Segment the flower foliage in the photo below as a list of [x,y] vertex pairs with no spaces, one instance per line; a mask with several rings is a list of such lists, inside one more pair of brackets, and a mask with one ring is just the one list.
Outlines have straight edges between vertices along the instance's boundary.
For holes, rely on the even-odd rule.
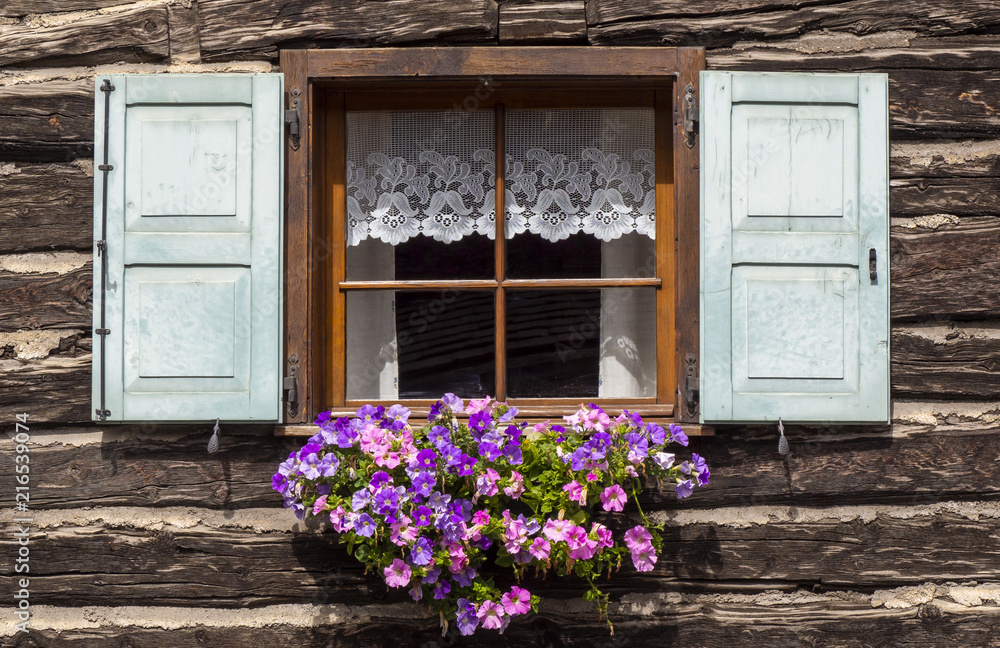
[[[688,439],[679,426],[671,424],[667,430],[626,410],[614,419],[596,405],[584,406],[561,424],[516,422],[517,408],[485,398],[466,403],[451,393],[432,407],[426,426],[414,427],[407,408],[362,406],[355,418],[318,416],[319,432],[280,465],[272,484],[299,518],[314,516],[327,518],[350,554],[383,577],[391,588],[406,588],[414,600],[422,600],[465,635],[479,628],[505,630],[511,618],[535,608],[539,599],[517,585],[503,592],[479,572],[486,560],[511,571],[519,583],[530,568],[537,574],[576,575],[590,582],[586,597],[606,612],[607,598],[594,581],[620,567],[626,555],[636,571],[652,571],[662,542],[658,527],[640,509],[637,497],[647,476],[672,483],[679,498],[708,483],[710,469],[699,454],[679,463],[667,447],[672,442],[686,447]],[[622,527],[610,513],[625,512],[629,498],[635,503],[635,516]]]

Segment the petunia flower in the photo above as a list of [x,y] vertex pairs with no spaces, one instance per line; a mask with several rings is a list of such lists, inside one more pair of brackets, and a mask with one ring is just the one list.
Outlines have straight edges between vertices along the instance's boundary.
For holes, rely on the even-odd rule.
[[575,480],[574,480],[564,486],[563,490],[567,492],[570,500],[575,501],[583,505],[585,505],[587,501],[587,492],[585,487]]
[[633,564],[637,571],[644,572],[652,571],[653,567],[657,561],[657,556],[655,551],[651,544],[644,543],[631,549],[631,556]]
[[533,557],[539,560],[545,560],[549,557],[551,549],[550,543],[542,537],[539,537],[534,539],[529,548],[529,551]]
[[389,587],[398,588],[405,587],[410,581],[413,570],[403,561],[397,558],[388,567],[384,568],[384,574],[386,582]]
[[502,596],[501,600],[505,613],[509,615],[517,615],[526,613],[531,610],[530,603],[531,597],[529,591],[513,585],[510,592]]
[[490,600],[486,600],[481,603],[477,611],[477,616],[484,629],[499,629],[503,624],[503,619],[504,611],[500,604]]
[[603,507],[606,511],[613,511],[618,512],[622,511],[627,500],[624,490],[617,484],[613,484],[605,489],[600,496]]
[[362,513],[354,524],[354,532],[358,535],[365,537],[371,537],[374,533],[376,526],[374,519],[366,513]]

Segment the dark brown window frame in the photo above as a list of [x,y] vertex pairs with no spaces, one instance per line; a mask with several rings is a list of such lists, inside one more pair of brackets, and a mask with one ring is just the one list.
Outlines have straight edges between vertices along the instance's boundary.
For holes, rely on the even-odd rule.
[[[675,376],[671,385],[658,380],[656,406],[636,403],[638,410],[683,422],[697,422],[697,409],[687,399],[697,382],[699,285],[698,146],[690,146],[684,130],[685,91],[690,87],[697,98],[699,72],[706,66],[703,48],[489,47],[445,48],[286,50],[281,53],[289,109],[297,111],[302,135],[297,142],[290,137],[287,146],[285,266],[285,375],[294,375],[299,400],[293,405],[286,401],[280,434],[312,433],[310,425],[320,408],[331,402],[335,410],[350,410],[341,380],[330,380],[330,358],[344,358],[344,336],[325,336],[328,325],[342,326],[344,305],[343,272],[346,245],[344,229],[331,227],[334,202],[343,201],[343,164],[322,144],[343,137],[343,105],[331,106],[330,84],[370,85],[373,89],[409,81],[460,82],[486,77],[505,83],[542,82],[655,86],[657,101],[672,106],[671,112],[657,111],[657,213],[672,213],[673,241],[658,223],[656,277],[674,277],[658,287],[673,299],[657,298],[657,374]],[[555,401],[521,408],[529,416],[548,417],[568,409],[565,403]],[[328,192],[321,178],[333,178],[334,189]],[[612,405],[628,405],[628,399],[608,399]],[[661,140],[672,135],[672,143]]]

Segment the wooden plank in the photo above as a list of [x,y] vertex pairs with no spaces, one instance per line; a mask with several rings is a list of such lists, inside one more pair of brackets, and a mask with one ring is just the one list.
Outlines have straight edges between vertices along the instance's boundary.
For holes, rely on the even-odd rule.
[[286,197],[284,294],[285,298],[285,344],[283,366],[285,376],[289,376],[292,364],[298,367],[297,381],[298,402],[293,409],[286,401],[284,409],[284,422],[290,424],[311,422],[313,418],[313,315],[312,310],[315,294],[313,273],[317,265],[312,262],[315,240],[312,221],[314,206],[312,164],[313,119],[312,86],[306,78],[306,57],[303,52],[289,50],[282,53],[281,68],[285,76],[285,109],[291,109],[294,103],[299,106],[301,137],[296,146],[291,137],[286,138]]
[[619,81],[623,79],[662,79],[678,70],[678,51],[672,48],[613,48],[547,47],[501,47],[405,48],[369,49],[362,53],[343,49],[313,51],[309,53],[309,75],[318,77],[363,78],[368,79],[438,77],[453,79],[483,76],[518,76],[527,78],[550,77],[565,81],[584,79]]
[[247,0],[237,3],[226,0],[200,0],[199,7],[202,56],[206,60],[230,60],[235,57],[276,58],[280,45],[292,41],[310,46],[344,46],[359,48],[400,43],[457,40],[464,42],[488,42],[496,37],[497,9],[494,0],[436,0],[420,3],[387,3],[350,0],[334,3],[317,3],[306,0],[275,2],[271,0]]
[[92,188],[92,172],[83,164],[18,164],[0,165],[0,230],[4,233],[0,240],[0,253],[61,249],[92,251],[93,243],[91,234]]
[[[586,648],[618,646],[696,646],[704,648],[832,646],[854,648],[877,646],[923,647],[953,645],[958,638],[964,646],[992,646],[1000,626],[994,606],[964,607],[942,600],[901,608],[872,607],[868,596],[849,592],[839,596],[761,594],[757,597],[738,594],[693,599],[658,595],[635,595],[611,606],[610,612],[615,628],[614,637],[589,604],[544,598],[537,613],[513,620],[503,634],[480,629],[475,635],[475,645],[490,648],[508,646]],[[411,604],[317,608],[306,621],[289,619],[287,623],[251,624],[255,614],[240,612],[248,620],[234,624],[218,621],[213,614],[201,614],[190,620],[167,609],[171,623],[168,630],[162,621],[131,625],[106,622],[96,627],[52,628],[33,616],[30,633],[19,646],[101,648],[108,646],[198,648],[208,645],[219,648],[242,648],[246,646],[300,646],[304,648],[327,648],[331,646],[385,646],[387,638],[405,637],[411,646],[451,645],[463,641],[453,625],[443,639],[436,618],[422,615]],[[89,618],[105,618],[99,608]]]
[[655,276],[664,280],[656,294],[656,362],[657,376],[656,393],[658,402],[676,404],[678,383],[676,325],[676,278],[677,266],[675,233],[677,217],[675,209],[674,162],[674,138],[678,135],[673,127],[673,84],[655,91],[655,207],[656,211],[655,252]]
[[0,158],[7,160],[59,161],[69,162],[74,159],[93,157],[94,122],[94,88],[92,78],[77,80],[56,80],[20,85],[0,86]]
[[939,37],[975,33],[1000,24],[1000,14],[992,0],[969,0],[961,4],[961,11],[945,11],[917,1],[886,3],[882,0],[849,0],[845,2],[804,4],[790,0],[699,0],[692,2],[685,0],[596,0],[587,4],[587,16],[591,43],[599,44],[700,45],[710,48],[728,47],[740,41],[773,40],[798,37],[806,33],[826,31],[853,34],[866,34],[902,30],[913,33],[910,37],[929,36]]
[[[890,243],[892,286],[891,310],[894,321],[912,321],[922,319],[1000,317],[1000,283],[996,279],[1000,274],[1000,260],[996,252],[1000,247],[1000,222],[994,217],[964,218],[959,223],[946,223],[935,229],[893,227]],[[893,356],[899,355],[894,347]]]
[[74,357],[57,355],[34,361],[0,360],[0,417],[13,421],[15,415],[25,412],[29,413],[32,421],[41,423],[52,422],[78,422],[91,420],[91,357],[88,353]]
[[705,68],[705,51],[697,48],[685,48],[678,50],[680,72],[673,88],[673,158],[675,205],[674,226],[676,280],[675,287],[676,384],[678,388],[677,405],[677,421],[682,422],[696,422],[698,418],[697,406],[692,408],[685,400],[684,392],[688,377],[697,384],[700,368],[697,364],[699,352],[700,272],[699,233],[700,229],[699,192],[699,149],[701,133],[693,146],[689,147],[683,130],[685,90],[689,84],[694,88],[696,101],[701,101],[699,73]]
[[148,63],[162,61],[169,56],[168,14],[165,6],[138,5],[132,8],[117,12],[72,14],[47,21],[28,20],[11,24],[0,24],[0,65],[13,66],[61,64],[71,60],[73,65],[113,62],[126,63]]
[[895,396],[942,398],[982,398],[995,399],[1000,396],[1000,330],[995,322],[986,322],[980,328],[972,324],[960,328],[945,326],[894,329],[891,343],[893,351],[892,374],[892,391]]
[[21,329],[50,328],[68,328],[91,329],[92,264],[88,264],[64,274],[47,273],[43,274],[20,274],[0,272],[0,331],[13,331]]
[[504,44],[525,43],[535,44],[561,42],[585,42],[587,30],[584,0],[513,0],[501,4],[499,10],[499,41]]
[[[32,599],[50,605],[115,605],[124,600],[134,605],[202,606],[257,606],[282,603],[307,603],[321,596],[326,603],[376,604],[387,594],[381,577],[364,573],[364,566],[352,559],[332,533],[265,531],[173,525],[168,520],[146,530],[133,523],[99,521],[43,527],[44,534],[32,537]],[[887,589],[933,581],[995,580],[1000,577],[1000,549],[994,541],[1000,521],[985,515],[976,520],[952,512],[923,513],[918,507],[861,518],[862,511],[770,511],[771,521],[750,524],[701,521],[665,527],[657,565],[650,574],[639,574],[628,565],[605,587],[617,594],[660,589],[662,584],[701,581],[730,584],[742,581],[761,589],[790,582],[836,587]],[[527,578],[523,584],[539,596],[583,594],[585,582]],[[406,592],[389,592],[389,601],[406,601]],[[0,572],[11,577],[13,566],[7,563]],[[292,515],[276,508],[273,515]]]

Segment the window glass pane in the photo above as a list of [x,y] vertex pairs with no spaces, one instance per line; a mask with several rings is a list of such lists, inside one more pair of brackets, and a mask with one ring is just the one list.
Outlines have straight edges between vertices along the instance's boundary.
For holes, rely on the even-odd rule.
[[[630,109],[547,110],[513,110],[505,113],[505,211],[506,235],[511,240],[508,266],[511,277],[531,277],[530,261],[535,255],[522,252],[521,248],[532,248],[536,245],[526,233],[552,244],[546,254],[558,256],[572,253],[572,247],[555,245],[574,236],[586,235],[607,243],[626,237],[634,238],[633,253],[641,256],[652,255],[655,230],[655,185],[654,110],[645,108]],[[583,269],[567,261],[559,276],[588,276],[575,273]],[[650,276],[645,273],[604,276]]]
[[352,291],[347,293],[347,399],[386,400],[417,398],[437,398],[449,391],[467,397],[493,395],[495,386],[494,337],[494,298],[492,292],[456,291]]
[[560,291],[553,290],[511,291],[507,293],[507,382],[509,397],[579,397],[583,398],[640,397],[655,397],[655,290],[651,288],[614,288],[595,290]]
[[379,240],[368,238],[347,250],[347,280],[371,280],[391,278],[401,280],[493,279],[494,275],[494,242],[483,235],[473,234],[449,245],[424,236],[418,236],[396,246],[392,246]]
[[527,232],[513,236],[507,243],[507,276],[512,279],[587,278],[643,278],[656,276],[655,242],[647,236],[634,232],[627,233],[616,239],[606,242],[584,233],[574,234],[563,240],[553,242],[545,240],[542,236]]
[[396,326],[398,338],[399,378],[399,398],[438,398],[447,391],[467,397],[493,395],[495,384],[494,338],[494,297],[492,292],[462,292],[447,290],[430,292],[396,292]]
[[393,246],[419,236],[425,236],[444,243],[453,243],[476,232],[492,237],[494,232],[495,132],[493,113],[468,111],[352,111],[347,113],[347,235],[349,250],[365,239],[372,238]]

